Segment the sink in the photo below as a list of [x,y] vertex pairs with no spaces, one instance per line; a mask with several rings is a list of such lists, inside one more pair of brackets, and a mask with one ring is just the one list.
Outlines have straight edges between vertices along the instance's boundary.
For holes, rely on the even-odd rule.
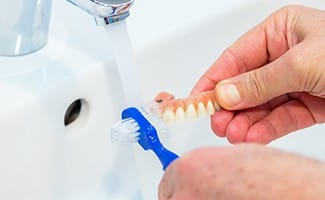
[[[120,145],[112,144],[109,137],[110,127],[119,119],[120,111],[124,108],[122,88],[106,32],[96,26],[92,18],[63,1],[55,1],[53,7],[53,12],[48,45],[42,50],[30,55],[13,58],[0,57],[0,89],[1,93],[0,134],[0,199],[67,200],[114,199],[157,199],[157,188],[163,172],[159,162],[151,152],[145,152],[137,145]],[[152,0],[142,0],[135,3],[128,24],[142,91],[139,95],[143,99],[150,100],[161,90],[169,91],[180,97],[186,96],[202,73],[207,69],[223,50],[242,34],[262,20],[273,11],[293,1],[264,2],[249,0],[239,2],[232,0],[219,4],[214,0],[202,0],[199,4],[205,7],[199,9],[195,0],[164,1]],[[161,139],[167,147],[181,155],[197,147],[211,145],[229,145],[225,139],[215,137],[210,129],[208,117],[192,121],[187,121],[171,127],[168,136]],[[320,125],[291,134],[270,144],[270,146],[302,154],[318,159],[325,160],[325,151],[320,141],[325,140],[324,127]],[[322,0],[301,1],[301,3],[324,9],[325,5]],[[169,1],[174,4],[173,9],[167,6]],[[170,15],[164,16],[167,8]]]

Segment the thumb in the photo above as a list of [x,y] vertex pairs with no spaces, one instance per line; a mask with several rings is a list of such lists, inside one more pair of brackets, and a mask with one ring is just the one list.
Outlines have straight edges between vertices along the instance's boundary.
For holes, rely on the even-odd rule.
[[267,102],[274,98],[287,93],[298,90],[297,85],[295,78],[294,66],[290,65],[287,61],[289,59],[279,58],[279,59],[269,64],[255,70],[244,73],[226,80],[224,80],[218,83],[215,89],[216,93],[216,98],[221,107],[226,109],[231,110],[243,109],[253,107]]

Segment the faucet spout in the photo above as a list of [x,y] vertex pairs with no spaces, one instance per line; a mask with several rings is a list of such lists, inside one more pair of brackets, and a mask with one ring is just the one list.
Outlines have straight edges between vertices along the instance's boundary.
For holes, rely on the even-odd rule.
[[[52,0],[31,0],[27,1],[15,0],[1,0],[0,13],[0,56],[20,56],[32,53],[37,51],[46,45],[48,37],[49,22]],[[96,24],[100,26],[105,26],[126,19],[129,15],[129,10],[135,0],[66,0],[94,16]]]
[[125,19],[129,16],[129,10],[132,5],[134,1],[135,0],[66,0],[69,2],[75,5],[90,14],[94,16],[96,24],[100,26],[106,26],[113,23],[124,20]]

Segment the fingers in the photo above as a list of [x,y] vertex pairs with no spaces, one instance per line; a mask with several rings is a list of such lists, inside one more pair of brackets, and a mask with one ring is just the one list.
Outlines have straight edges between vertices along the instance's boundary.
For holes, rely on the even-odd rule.
[[296,100],[292,100],[274,109],[271,113],[261,120],[255,124],[248,130],[247,135],[245,141],[248,142],[256,142],[266,144],[270,142],[291,132],[314,125],[315,123],[314,119],[308,108],[300,101]]
[[233,118],[235,114],[234,112],[223,110],[220,111],[215,113],[211,118],[211,127],[213,131],[217,136],[221,137],[225,137],[226,133],[226,130],[228,125],[231,121]]
[[248,108],[263,104],[275,98],[284,94],[296,91],[301,91],[302,89],[301,85],[303,77],[300,77],[299,69],[301,65],[295,56],[300,56],[303,45],[302,43],[290,50],[277,60],[264,66],[264,67],[241,74],[237,76],[220,82],[216,87],[216,97],[218,102],[224,109],[235,110]]
[[239,112],[236,116],[233,117],[233,120],[229,121],[229,123],[226,128],[225,133],[224,133],[230,143],[240,143],[245,141],[247,133],[251,126],[252,126],[256,123],[261,120],[266,116],[271,113],[274,108],[290,100],[290,99],[287,95],[283,95],[274,99],[266,104]]
[[229,142],[233,144],[240,143],[244,141],[245,141],[247,133],[250,127],[255,123],[260,120],[268,114],[270,113],[270,108],[269,110],[268,105],[264,104],[264,105],[242,112],[236,115],[233,119],[228,125],[226,129],[226,136]]
[[[255,141],[265,143],[295,130],[309,126],[315,123],[321,123],[325,121],[324,111],[320,111],[324,106],[325,89],[324,87],[325,81],[324,77],[325,73],[324,56],[324,20],[325,12],[298,6],[290,6],[278,11],[243,36],[224,52],[201,78],[192,90],[192,94],[198,93],[202,91],[215,89],[217,101],[225,111],[215,114],[211,119],[211,125],[214,132],[220,136],[227,136],[228,140],[233,143],[244,141]],[[315,96],[316,100],[307,95],[305,99],[301,97],[294,101],[282,104],[284,102],[267,103],[276,98],[294,92],[298,93],[305,92]],[[270,110],[262,109],[258,113],[255,107],[266,103],[270,106]]]
[[252,125],[259,121],[264,117],[270,113],[275,107],[284,103],[291,99],[286,95],[284,95],[274,99],[266,104],[253,108],[240,111],[236,113],[231,111],[222,110],[214,114],[211,118],[211,126],[213,131],[217,136],[222,137],[226,137],[232,143],[239,143],[244,141],[246,137],[247,132]]
[[293,17],[288,17],[288,9],[281,9],[281,10],[272,15],[263,22],[245,34],[222,54],[200,79],[194,87],[191,94],[194,94],[203,91],[214,89],[215,85],[220,81],[257,68],[267,63],[276,59],[289,49],[290,46],[297,42],[296,37],[286,30],[286,27],[289,27]]
[[[249,32],[240,39],[233,45],[226,50],[204,74],[199,80],[192,90],[191,94],[195,94],[203,91],[210,90],[214,89],[216,84],[220,81],[227,78],[240,74],[249,70],[254,69],[264,64],[267,60],[267,54],[265,40],[265,36],[263,33],[263,28],[259,26]],[[253,38],[255,38],[255,42],[253,42],[254,46],[247,46],[246,43],[248,42],[252,43]]]
[[[196,199],[215,199],[215,193],[212,189],[214,188],[216,177],[212,177],[216,170],[213,169],[217,162],[215,162],[219,156],[220,153],[216,152],[219,148],[222,153],[222,148],[205,147],[193,151],[186,154],[172,163],[167,169],[159,185],[158,196],[160,200],[175,199],[193,200]],[[201,185],[199,192],[197,189],[197,185]]]
[[239,112],[235,116],[235,112],[225,111],[212,117],[212,128],[216,135],[227,138],[230,143],[253,142],[266,144],[293,131],[314,125],[316,123],[323,123],[325,119],[325,109],[319,109],[325,107],[325,99],[321,99],[307,94],[308,93],[302,93],[298,94],[289,95],[295,99],[291,99],[286,95],[274,99],[268,103],[257,107]]
[[306,106],[312,115],[313,118],[315,122],[321,124],[321,123],[325,123],[325,98],[319,98],[315,96],[310,95],[306,93],[301,93],[297,98]]
[[218,161],[222,160],[221,156],[218,156],[219,152],[224,153],[223,148],[210,148],[206,147],[204,148],[195,150],[188,153],[178,159],[171,164],[166,170],[159,185],[158,192],[158,196],[159,200],[167,200],[172,199],[179,200],[206,199],[216,199],[216,196],[214,195],[219,188],[215,187],[215,181],[221,178],[218,176],[213,174],[224,173],[216,168],[219,164],[220,165]]
[[[325,66],[322,64],[324,59],[325,53],[318,50],[323,48],[323,44],[312,40],[306,40],[296,45],[276,60],[262,67],[219,82],[215,88],[216,94],[216,98],[221,107],[230,110],[244,109],[263,104],[278,96],[293,92],[307,92],[319,97],[325,97],[325,90],[324,86],[325,82]],[[325,40],[320,39],[319,42],[325,41]]]

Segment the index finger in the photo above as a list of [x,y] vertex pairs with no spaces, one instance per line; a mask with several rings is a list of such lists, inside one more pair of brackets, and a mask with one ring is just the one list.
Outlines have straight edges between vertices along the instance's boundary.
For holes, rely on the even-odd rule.
[[232,45],[223,52],[222,54],[214,63],[203,75],[196,84],[192,90],[191,94],[196,94],[207,90],[211,90],[215,88],[216,84],[220,81],[237,75],[257,68],[262,66],[269,62],[274,60],[279,57],[291,47],[295,41],[290,39],[294,37],[294,32],[287,29],[293,26],[289,25],[294,22],[294,17],[297,12],[292,8],[283,8],[273,14],[261,23],[249,31],[240,38]]

